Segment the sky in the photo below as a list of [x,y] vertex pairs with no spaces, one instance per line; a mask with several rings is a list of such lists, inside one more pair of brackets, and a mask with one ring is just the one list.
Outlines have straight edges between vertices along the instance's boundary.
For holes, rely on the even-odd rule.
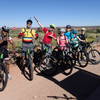
[[65,26],[71,24],[69,25],[76,26],[89,26],[100,25],[100,0],[1,0],[0,3],[0,26],[4,26],[5,25],[9,27],[24,27],[25,25],[26,20],[30,18],[33,20],[33,27],[37,27],[38,25],[34,19],[34,16],[36,16],[44,26],[49,26],[49,24],[55,24],[57,26]]

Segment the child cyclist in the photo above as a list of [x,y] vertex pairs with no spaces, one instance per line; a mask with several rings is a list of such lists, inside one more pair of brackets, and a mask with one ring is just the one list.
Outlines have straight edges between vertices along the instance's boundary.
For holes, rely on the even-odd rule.
[[36,37],[36,33],[34,29],[32,29],[32,27],[33,21],[30,19],[29,18],[26,22],[26,28],[23,28],[21,33],[18,34],[18,37],[21,38],[22,38],[22,42],[23,56],[22,54],[23,58],[25,57],[25,53],[27,50],[28,49],[32,50],[31,51],[31,56],[33,56],[34,51],[33,53],[35,39]]
[[68,49],[68,42],[69,44],[68,38],[64,35],[65,31],[65,29],[61,28],[59,34],[59,36],[57,37],[58,51],[58,57],[59,63],[63,57],[63,52],[61,51],[64,51]]
[[71,44],[73,48],[74,48],[78,47],[79,43],[78,45],[78,40],[77,33],[78,33],[75,29],[74,31],[70,25],[67,25],[66,28],[66,33],[64,34],[68,39],[70,43],[70,46]]
[[60,35],[61,36],[57,37],[57,43],[59,47],[60,50],[66,50],[68,47],[68,42],[69,44],[68,38],[64,35],[65,31],[66,30],[62,28],[61,30],[60,28]]

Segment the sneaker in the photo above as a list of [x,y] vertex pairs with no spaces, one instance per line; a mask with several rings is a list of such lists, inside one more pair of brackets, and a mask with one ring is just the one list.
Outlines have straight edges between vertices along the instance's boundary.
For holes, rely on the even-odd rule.
[[8,74],[8,79],[11,80],[12,78],[11,74]]

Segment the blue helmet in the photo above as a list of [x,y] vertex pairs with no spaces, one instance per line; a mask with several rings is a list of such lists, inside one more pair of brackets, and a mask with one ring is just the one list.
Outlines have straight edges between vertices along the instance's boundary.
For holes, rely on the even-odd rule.
[[72,28],[71,25],[67,25],[66,27],[67,29],[71,29]]

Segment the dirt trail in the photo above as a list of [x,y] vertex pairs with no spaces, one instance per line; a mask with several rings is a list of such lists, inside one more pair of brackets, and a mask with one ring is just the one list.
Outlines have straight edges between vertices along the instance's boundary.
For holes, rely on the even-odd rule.
[[[11,68],[12,80],[9,80],[8,84],[6,88],[3,92],[0,92],[0,100],[85,100],[83,99],[92,100],[90,99],[94,94],[94,96],[96,95],[97,96],[100,92],[100,64],[96,65],[90,65],[90,64],[85,68],[83,68],[83,69],[76,66],[74,69],[72,74],[68,76],[65,76],[65,75],[61,73],[55,76],[50,78],[46,78],[42,76],[37,75],[35,71],[34,74],[34,80],[30,82],[22,75],[19,69],[16,65],[11,65]],[[98,96],[99,99],[94,99],[96,100],[100,100],[100,97]],[[94,92],[97,91],[98,91],[98,93]],[[98,88],[99,90],[97,90]]]

